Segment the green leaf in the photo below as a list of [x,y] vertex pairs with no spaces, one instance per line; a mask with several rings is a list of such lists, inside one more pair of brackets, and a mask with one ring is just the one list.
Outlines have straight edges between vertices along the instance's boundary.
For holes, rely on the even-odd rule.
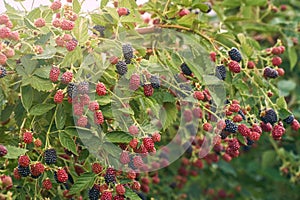
[[26,55],[21,58],[21,62],[23,66],[25,71],[28,75],[32,74],[32,73],[36,67],[37,67],[38,63],[37,61],[32,59],[32,55]]
[[130,199],[133,200],[137,200],[141,199],[136,193],[129,188],[126,188],[125,196]]
[[265,151],[262,156],[262,158],[261,165],[262,169],[268,169],[266,168],[270,167],[275,164],[274,162],[276,159],[276,152],[273,150],[267,150],[269,151]]
[[49,66],[47,66],[41,67],[37,69],[34,71],[34,75],[36,75],[40,77],[41,78],[43,78],[48,79],[49,77],[49,75],[51,68],[50,64]]
[[64,131],[71,136],[74,136],[79,137],[78,134],[78,132],[76,128],[67,127]]
[[57,107],[55,118],[55,120],[56,128],[59,129],[59,130],[64,128],[66,119],[66,115],[63,104],[58,104]]
[[296,83],[292,80],[282,80],[278,82],[277,85],[277,86],[279,90],[279,95],[282,96],[288,96],[291,90],[292,92],[296,87]]
[[279,98],[276,100],[276,105],[281,109],[287,109],[287,104],[284,97],[283,96]]
[[190,27],[193,23],[196,17],[197,16],[193,14],[190,14],[186,15],[180,18],[177,22],[179,25],[184,25],[182,26]]
[[8,145],[7,147],[6,145],[7,151],[8,152],[4,157],[4,158],[11,159],[16,159],[21,155],[23,155],[29,150],[25,149],[24,149]]
[[49,59],[53,57],[54,57],[54,56],[56,53],[56,48],[52,46],[47,46],[42,54],[37,55],[32,58],[35,59]]
[[33,91],[32,87],[28,86],[23,86],[25,87],[21,87],[21,100],[24,107],[27,111],[28,113],[28,111],[32,105],[33,97]]
[[290,63],[290,69],[293,70],[296,65],[298,60],[298,56],[296,50],[297,49],[293,46],[291,47],[289,47],[288,50],[288,55]]
[[48,91],[52,89],[53,87],[52,82],[51,84],[50,80],[42,79],[38,77],[34,76],[33,76],[28,80],[32,87],[35,89],[39,91]]
[[165,103],[163,107],[165,109],[162,109],[160,114],[161,118],[161,122],[163,127],[163,130],[165,130],[176,120],[178,111],[175,104],[169,103]]
[[105,137],[105,141],[111,142],[114,143],[128,143],[134,138],[129,134],[128,133],[121,131],[115,131],[107,133]]
[[228,163],[222,160],[217,163],[219,164],[217,164],[220,169],[227,174],[230,174],[236,177],[237,176],[236,172],[232,166]]
[[110,0],[101,0],[100,3],[100,8],[102,8],[106,6],[109,1]]
[[68,66],[72,64],[73,63],[75,63],[78,59],[82,59],[82,54],[80,49],[81,48],[77,46],[75,50],[67,53],[64,58],[64,59],[61,64],[62,67]]
[[265,6],[267,4],[267,0],[254,0],[256,1],[250,0],[246,0],[246,5],[251,6]]
[[97,175],[96,175],[92,173],[83,173],[85,174],[81,174],[74,182],[74,184],[71,188],[69,192],[69,194],[76,194],[92,186]]
[[278,114],[279,112],[279,117],[280,119],[284,119],[291,115],[292,113],[286,109],[282,108],[283,109],[279,109]]
[[192,5],[193,8],[199,8],[202,12],[207,13],[208,10],[209,12],[210,6],[208,4],[202,3],[198,3],[198,2]]
[[80,17],[76,20],[75,25],[75,26],[73,30],[73,33],[76,39],[78,40],[79,44],[85,44],[85,43],[88,39],[88,23],[86,18]]
[[24,22],[27,27],[27,28],[31,29],[38,30],[34,25],[28,18],[24,17]]
[[68,134],[64,132],[60,132],[59,134],[59,138],[61,145],[70,151],[74,154],[78,156],[75,143],[71,136]]
[[55,104],[52,104],[46,103],[44,104],[39,104],[35,105],[30,109],[29,113],[32,115],[41,115],[46,113],[55,107]]
[[79,13],[81,9],[81,5],[79,1],[77,0],[73,0],[73,11],[78,14]]

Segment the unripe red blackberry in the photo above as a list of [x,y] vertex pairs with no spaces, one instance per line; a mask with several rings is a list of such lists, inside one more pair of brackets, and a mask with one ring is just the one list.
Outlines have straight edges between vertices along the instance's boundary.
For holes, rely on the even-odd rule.
[[64,30],[72,30],[74,28],[75,24],[74,22],[69,20],[63,19],[61,22],[61,29]]
[[97,174],[101,173],[103,169],[100,163],[93,163],[92,165],[92,169],[93,173]]
[[135,138],[133,139],[129,142],[130,147],[134,149],[136,148],[138,144],[138,140]]
[[149,83],[145,84],[144,83],[143,89],[144,87],[144,95],[147,97],[152,96],[154,92],[154,90],[151,84]]
[[245,124],[241,124],[239,125],[238,126],[238,131],[241,135],[246,137],[249,136],[250,132],[251,132],[250,128],[248,128]]
[[102,193],[100,200],[112,200],[112,193],[108,191],[106,191]]
[[161,136],[158,132],[154,132],[156,133],[153,133],[152,138],[153,142],[160,142],[161,140]]
[[91,102],[89,103],[89,107],[88,107],[90,111],[95,111],[99,110],[100,107],[98,102],[96,101]]
[[115,189],[116,187],[116,193],[120,195],[124,195],[126,191],[125,187],[121,184],[117,184],[119,185],[116,185]]
[[1,27],[0,30],[0,38],[2,39],[9,38],[9,37],[11,33],[11,32],[10,28],[6,27]]
[[240,62],[242,59],[241,52],[240,54],[239,50],[233,47],[229,52],[228,50],[228,54],[231,59],[232,60],[238,62]]
[[24,167],[28,167],[30,163],[30,160],[28,156],[26,155],[21,155],[18,160],[18,162],[19,166]]
[[7,148],[3,145],[0,145],[0,157],[2,157],[6,155],[8,151],[7,152]]
[[203,124],[203,130],[209,132],[211,132],[213,130],[213,126],[209,123],[207,122]]
[[272,128],[273,128],[271,124],[269,123],[267,123],[261,122],[260,125],[263,131],[266,132],[271,132]]
[[100,125],[104,123],[104,117],[102,113],[103,112],[99,110],[95,112],[94,115],[94,123],[98,125]]
[[100,82],[98,84],[97,82],[96,89],[96,93],[100,96],[106,95],[107,92],[106,87],[104,84],[105,83]]
[[298,131],[300,127],[300,124],[297,119],[294,119],[291,125],[292,129],[296,131]]
[[205,96],[203,92],[199,91],[195,91],[193,95],[194,98],[198,100],[203,101],[205,98]]
[[216,67],[215,72],[216,77],[220,79],[221,80],[225,80],[226,78],[226,69],[224,65],[220,65]]
[[277,71],[279,76],[284,76],[285,72],[283,68],[279,68],[275,70]]
[[62,4],[59,0],[55,0],[50,6],[50,10],[51,9],[54,11],[59,10],[61,8]]
[[44,165],[41,163],[36,163],[31,165],[30,166],[31,174],[32,178],[38,178],[43,172],[44,174],[45,167],[44,169]]
[[228,65],[230,71],[234,72],[235,73],[240,73],[241,69],[241,68],[240,64],[236,61],[230,61]]
[[130,10],[129,9],[124,7],[121,7],[117,9],[118,14],[121,18],[121,16],[126,16],[130,14]]
[[127,151],[123,151],[120,155],[120,159],[119,157],[120,162],[124,165],[130,162],[130,160],[129,153]]
[[153,138],[150,138],[146,137],[148,138],[143,138],[143,144],[145,148],[146,148],[148,152],[152,152],[154,148],[154,143],[152,139]]
[[52,183],[50,179],[48,178],[46,178],[42,183],[43,189],[44,187],[47,191],[48,190],[52,189]]
[[52,25],[56,28],[60,28],[61,27],[61,23],[60,19],[55,18],[54,20],[53,18]]
[[137,126],[135,125],[131,125],[128,129],[129,133],[133,135],[137,135],[139,132],[139,130]]
[[73,78],[73,73],[69,71],[68,71],[64,73],[63,73],[61,78],[61,82],[64,84],[67,84],[71,82]]
[[87,116],[83,116],[83,115],[79,117],[77,121],[77,125],[81,127],[86,127],[86,126],[88,122],[88,120]]
[[21,179],[21,176],[18,170],[18,168],[14,168],[13,173],[15,179],[17,180]]
[[9,20],[9,18],[7,14],[1,14],[0,17],[0,24],[6,24]]
[[134,91],[138,89],[140,85],[140,76],[137,74],[132,74],[130,80],[129,85],[129,89]]
[[68,176],[67,172],[63,169],[58,169],[56,173],[58,183],[59,182],[60,183],[64,183],[68,180]]
[[45,23],[45,19],[41,18],[39,18],[35,20],[34,25],[37,27],[41,27],[45,26],[46,22]]
[[57,82],[58,80],[59,74],[60,76],[60,71],[58,67],[54,66],[53,66],[50,71],[49,75],[49,79],[53,82]]
[[[6,55],[0,52],[0,65],[2,65],[6,64],[7,60],[7,59]],[[5,68],[1,66],[1,71],[0,78],[4,78],[2,77],[6,76],[6,69]]]
[[257,132],[255,131],[251,131],[248,137],[249,137],[249,139],[254,141],[258,141],[261,135]]
[[72,51],[75,50],[76,46],[77,48],[78,42],[76,39],[73,39],[71,40],[67,42],[66,42],[65,46],[68,51]]
[[272,62],[273,66],[278,66],[282,63],[282,59],[279,57],[277,56],[272,58]]
[[62,103],[63,101],[64,95],[62,90],[58,90],[54,96],[54,102],[58,104]]
[[27,131],[23,133],[23,142],[27,144],[28,144],[32,143],[33,139],[33,136],[31,132]]
[[285,128],[283,126],[279,125],[275,125],[272,130],[272,136],[274,140],[280,140],[283,135],[285,132]]
[[253,61],[248,61],[247,66],[248,69],[254,69],[256,65],[255,64]]
[[79,83],[77,87],[77,89],[79,94],[87,94],[89,91],[89,82],[85,81],[83,81]]
[[144,164],[144,163],[141,156],[137,156],[133,157],[133,163],[136,168],[141,168]]
[[232,122],[238,123],[236,122],[241,122],[243,119],[241,115],[235,115],[232,120],[234,121]]

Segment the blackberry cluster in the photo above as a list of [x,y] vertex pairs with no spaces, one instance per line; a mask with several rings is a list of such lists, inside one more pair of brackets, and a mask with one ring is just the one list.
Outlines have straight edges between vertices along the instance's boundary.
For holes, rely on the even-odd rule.
[[264,70],[263,75],[268,78],[274,78],[278,77],[278,73],[277,70],[270,68],[271,67],[266,67]]
[[89,91],[89,83],[85,81],[81,82],[80,82],[77,87],[79,93],[82,94],[87,94]]
[[25,167],[23,167],[19,165],[18,166],[18,170],[19,174],[23,177],[26,177],[30,175],[30,170],[29,166]]
[[190,69],[187,65],[186,63],[182,63],[182,65],[180,67],[183,73],[184,74],[188,76],[191,76],[192,75],[192,71]]
[[157,89],[160,88],[160,81],[158,77],[156,76],[151,76],[150,79],[151,84],[153,88]]
[[0,78],[2,78],[6,76],[6,72],[7,73],[5,68],[1,66],[0,67]]
[[220,65],[216,67],[215,73],[216,77],[220,79],[221,80],[225,80],[226,76],[226,69],[224,65]]
[[52,164],[56,163],[57,159],[56,150],[54,149],[47,149],[46,151],[45,149],[44,155],[45,159],[45,163],[49,165]]
[[70,98],[73,98],[77,96],[78,91],[77,86],[73,83],[69,83],[67,87],[67,93]]
[[100,195],[100,191],[94,186],[90,189],[89,188],[88,195],[88,196],[90,200],[98,200]]
[[131,62],[132,57],[133,59],[133,49],[131,45],[130,44],[126,44],[122,46],[122,51],[125,59],[125,63],[128,64],[132,63]]
[[104,177],[106,184],[113,183],[115,183],[116,182],[115,175],[113,174],[106,173]]
[[292,123],[294,119],[294,115],[291,115],[289,116],[283,120],[284,122],[288,124],[292,124]]
[[123,61],[118,61],[118,63],[116,65],[117,73],[122,76],[123,75],[125,75],[127,73],[128,69],[127,64]]
[[239,62],[243,59],[242,58],[241,54],[238,49],[234,48],[232,48],[228,53],[228,54],[232,61],[233,60],[237,62]]
[[236,133],[236,132],[238,128],[238,126],[230,120],[229,119],[225,119],[226,126],[224,130],[231,133]]
[[278,118],[276,112],[272,109],[268,109],[268,110],[264,112],[265,113],[261,116],[261,120],[266,124],[269,123],[273,125],[278,121]]
[[101,37],[105,37],[104,36],[105,27],[104,26],[96,25],[93,27],[93,30],[96,30],[92,32],[94,32],[94,33],[101,36]]

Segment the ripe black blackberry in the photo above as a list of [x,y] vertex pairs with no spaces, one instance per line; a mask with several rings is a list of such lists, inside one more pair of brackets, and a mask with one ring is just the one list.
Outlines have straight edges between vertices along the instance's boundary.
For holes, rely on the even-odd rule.
[[133,159],[133,155],[131,155],[129,156],[130,160],[128,164],[128,167],[132,169],[132,170],[136,170],[137,169],[134,164]]
[[87,94],[89,91],[89,83],[85,81],[81,82],[80,82],[77,87],[79,93],[82,94]]
[[31,176],[33,179],[37,179],[43,174],[40,174],[36,176],[31,174]]
[[100,191],[94,186],[90,189],[89,188],[88,195],[88,196],[90,200],[98,200],[100,195]]
[[77,96],[78,90],[76,85],[74,84],[76,83],[69,83],[67,89],[67,93],[70,98],[73,98]]
[[153,74],[150,78],[150,80],[152,87],[157,89],[160,88],[160,81],[158,77],[157,76],[153,76]]
[[243,120],[247,120],[246,119],[245,115],[241,109],[240,111],[239,109],[238,114],[241,115]]
[[277,70],[273,69],[269,67],[267,67],[265,68],[263,73],[264,77],[269,78],[274,78],[278,77],[278,73]]
[[106,173],[104,177],[106,184],[112,183],[116,183],[115,175],[113,174]]
[[52,164],[56,163],[57,159],[56,150],[54,149],[46,149],[44,153],[45,163],[49,165]]
[[187,65],[186,63],[182,63],[182,65],[180,67],[183,73],[184,74],[188,76],[191,76],[192,75],[192,71],[190,69]]
[[216,77],[220,79],[221,80],[225,80],[226,76],[226,69],[224,65],[220,65],[216,67],[215,73]]
[[123,75],[125,75],[127,73],[128,69],[127,64],[123,61],[118,61],[118,63],[116,65],[117,73],[122,76]]
[[240,54],[239,50],[233,47],[229,52],[228,50],[228,54],[232,61],[233,60],[237,62],[240,62],[242,59],[241,52]]
[[265,124],[269,123],[273,125],[278,121],[277,113],[272,109],[268,109],[268,110],[262,112],[261,115],[261,119]]
[[223,140],[227,138],[228,135],[224,130],[220,133],[221,139],[223,139]]
[[0,78],[1,78],[5,77],[7,73],[5,68],[1,66],[0,67]]
[[292,124],[292,123],[294,119],[294,115],[291,115],[289,116],[283,120],[284,122],[288,124]]
[[96,25],[93,27],[93,33],[99,35],[101,36],[99,37],[104,37],[105,26],[104,28],[104,26]]
[[225,119],[226,126],[224,130],[231,133],[236,133],[236,132],[238,128],[238,126],[230,120],[229,119]]
[[131,45],[129,44],[124,44],[122,47],[123,57],[124,55],[125,60],[126,62],[126,60],[130,62],[133,57],[134,57],[133,53],[133,49]]
[[25,167],[23,167],[19,165],[18,166],[18,170],[19,174],[23,177],[26,177],[30,175],[30,170],[29,166]]

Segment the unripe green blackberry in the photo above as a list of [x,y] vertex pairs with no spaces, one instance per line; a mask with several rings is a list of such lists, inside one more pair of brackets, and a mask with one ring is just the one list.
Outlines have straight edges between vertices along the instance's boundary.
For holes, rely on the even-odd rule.
[[242,59],[241,52],[240,54],[239,50],[233,47],[229,52],[228,50],[228,54],[232,61],[233,60],[237,62],[240,62]]
[[186,63],[182,63],[182,65],[180,66],[183,73],[184,74],[188,76],[191,76],[192,75],[192,71],[190,69],[187,65]]
[[215,73],[216,77],[220,79],[221,80],[225,80],[226,76],[226,69],[224,65],[220,65],[216,67]]
[[125,75],[127,73],[128,69],[127,64],[123,61],[118,61],[118,63],[116,65],[117,73],[122,76],[123,75]]
[[1,66],[0,67],[0,78],[1,78],[5,77],[7,73],[5,68]]

